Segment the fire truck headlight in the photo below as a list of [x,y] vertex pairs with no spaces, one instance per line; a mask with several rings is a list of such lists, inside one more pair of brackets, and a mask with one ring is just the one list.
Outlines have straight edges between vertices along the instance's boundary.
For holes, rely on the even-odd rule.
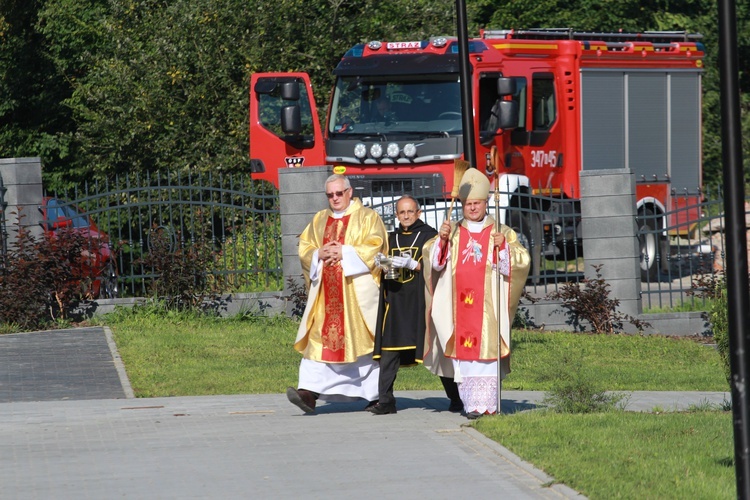
[[386,153],[389,158],[395,158],[399,157],[400,149],[397,143],[389,143],[387,146]]
[[356,158],[360,159],[360,160],[365,158],[367,153],[367,149],[365,144],[361,143],[359,143],[355,145],[354,150],[354,154]]
[[404,154],[407,158],[413,158],[417,155],[417,150],[416,145],[412,143],[409,143],[404,146],[403,150]]
[[376,159],[381,157],[383,153],[383,148],[381,144],[380,143],[376,143],[372,145],[370,149],[370,153],[371,157],[376,158]]

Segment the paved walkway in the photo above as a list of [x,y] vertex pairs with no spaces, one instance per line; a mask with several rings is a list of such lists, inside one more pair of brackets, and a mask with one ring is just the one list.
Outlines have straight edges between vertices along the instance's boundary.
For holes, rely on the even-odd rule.
[[[378,417],[362,411],[363,404],[323,404],[315,415],[304,415],[281,394],[135,399],[107,328],[90,328],[0,336],[0,482],[3,499],[144,498],[423,498],[447,499],[498,496],[515,499],[582,497],[565,485],[551,485],[553,479],[467,426],[465,417],[447,412],[447,400],[440,391],[398,392],[399,413]],[[677,409],[704,403],[721,404],[727,393],[637,393],[630,396],[630,410]],[[503,412],[512,412],[535,407],[543,395],[537,392],[507,391],[503,394]]]

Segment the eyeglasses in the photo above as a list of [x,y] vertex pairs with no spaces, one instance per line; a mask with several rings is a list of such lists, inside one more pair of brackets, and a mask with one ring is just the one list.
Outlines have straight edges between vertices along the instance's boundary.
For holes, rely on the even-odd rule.
[[326,192],[326,196],[328,199],[332,199],[335,197],[341,197],[343,196],[345,192],[349,190],[349,188],[347,188],[343,191],[338,191],[330,193]]
[[397,214],[403,216],[406,215],[413,215],[417,213],[417,211],[413,210],[405,210],[397,212],[399,213]]

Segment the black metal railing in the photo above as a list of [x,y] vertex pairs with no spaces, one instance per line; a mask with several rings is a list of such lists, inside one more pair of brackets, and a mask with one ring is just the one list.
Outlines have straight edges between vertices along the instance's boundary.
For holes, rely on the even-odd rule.
[[224,291],[248,291],[281,290],[283,286],[278,192],[270,185],[251,181],[247,175],[190,175],[139,176],[131,175],[116,178],[113,182],[89,184],[69,193],[55,193],[63,204],[90,218],[101,232],[105,234],[114,250],[121,294],[133,296],[148,295],[151,283],[157,277],[153,268],[145,263],[157,239],[172,252],[196,245],[207,245],[213,253],[210,266],[206,273],[221,278]]
[[[532,194],[529,190],[511,191],[507,187],[492,193],[488,207],[489,214],[515,230],[521,242],[531,253],[532,265],[528,280],[529,285],[534,287],[535,292],[543,294],[558,288],[563,283],[580,280],[583,276],[582,248],[580,238],[575,228],[579,226],[581,214],[577,203],[566,203],[555,197]],[[410,183],[395,191],[413,196],[421,205],[423,221],[437,229],[445,219],[458,220],[462,218],[460,201],[451,204],[450,193],[441,192],[442,185],[414,194],[409,191]],[[389,230],[394,230],[396,223],[395,204],[402,195],[394,195],[392,191],[376,191],[359,190],[364,193],[363,202],[380,214]],[[555,210],[547,208],[554,201]]]
[[[6,227],[6,208],[8,204],[5,200],[5,196],[7,189],[3,183],[2,177],[0,177],[0,257],[5,256],[7,252],[7,245],[8,235]],[[0,263],[3,261],[0,258]]]
[[686,196],[683,202],[678,201],[673,205],[679,207],[663,214],[638,212],[637,221],[640,238],[656,242],[655,252],[641,252],[641,269],[652,268],[652,273],[642,272],[642,297],[644,310],[658,311],[663,310],[705,310],[714,292],[711,288],[721,279],[725,268],[725,230],[723,212],[723,198],[721,190],[717,189],[705,191],[701,200]]
[[[279,290],[283,288],[281,239],[278,192],[267,184],[254,183],[245,176],[190,175],[186,176],[125,176],[108,183],[91,184],[70,193],[57,193],[65,202],[87,216],[107,235],[115,250],[120,294],[135,296],[147,295],[156,273],[142,262],[150,252],[153,238],[167,239],[175,250],[201,241],[209,243],[216,254],[208,273],[222,277],[226,291]],[[653,251],[641,254],[643,310],[704,310],[710,297],[708,288],[723,271],[725,257],[721,191],[705,192],[701,202],[686,199],[673,204],[678,208],[664,214],[641,209],[635,218],[639,241],[649,241]],[[492,195],[488,213],[514,229],[532,256],[532,266],[526,287],[530,295],[541,299],[564,284],[583,280],[585,263],[580,229],[581,203],[539,190],[500,187],[496,196]],[[426,178],[389,180],[387,184],[366,179],[352,178],[355,194],[380,214],[389,230],[395,228],[395,203],[402,194],[409,194],[420,202],[423,221],[436,228],[447,218],[461,219],[460,201],[452,203],[441,178]]]

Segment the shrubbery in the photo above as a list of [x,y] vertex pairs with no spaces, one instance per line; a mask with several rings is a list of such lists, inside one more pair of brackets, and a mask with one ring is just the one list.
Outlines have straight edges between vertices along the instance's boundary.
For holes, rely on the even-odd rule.
[[649,327],[649,323],[618,311],[619,299],[610,297],[610,285],[602,278],[601,271],[602,264],[593,266],[596,275],[596,279],[584,279],[582,284],[577,282],[565,283],[560,290],[549,294],[547,299],[561,300],[564,308],[568,310],[573,325],[577,330],[585,331],[587,322],[594,333],[616,333],[622,331],[624,321],[629,322],[640,330]]
[[0,263],[0,324],[6,325],[4,329],[19,330],[30,330],[65,321],[71,308],[87,297],[91,282],[87,272],[88,267],[87,258],[89,241],[79,233],[66,229],[59,230],[54,235],[46,234],[39,238],[33,237],[26,228],[19,227],[17,237]]
[[222,289],[224,280],[221,276],[212,274],[211,270],[215,268],[219,254],[209,238],[200,238],[183,242],[168,231],[154,231],[149,241],[149,252],[138,261],[155,275],[151,285],[152,297],[168,309],[187,310],[203,310],[218,307],[219,300],[218,296]]
[[713,336],[722,361],[724,372],[728,382],[731,387],[731,376],[729,343],[728,324],[728,308],[726,283],[723,277],[714,283],[714,289],[713,298],[709,312],[709,320],[712,326]]
[[[25,331],[59,326],[70,320],[72,310],[86,315],[92,288],[90,240],[75,230],[64,228],[36,238],[25,227],[19,227],[16,237],[0,263],[0,332]],[[223,288],[223,277],[211,274],[219,255],[210,240],[202,239],[177,244],[170,234],[155,232],[149,242],[149,252],[139,261],[152,275],[151,290],[154,303],[169,310],[191,310],[214,313],[223,306],[219,293]]]

